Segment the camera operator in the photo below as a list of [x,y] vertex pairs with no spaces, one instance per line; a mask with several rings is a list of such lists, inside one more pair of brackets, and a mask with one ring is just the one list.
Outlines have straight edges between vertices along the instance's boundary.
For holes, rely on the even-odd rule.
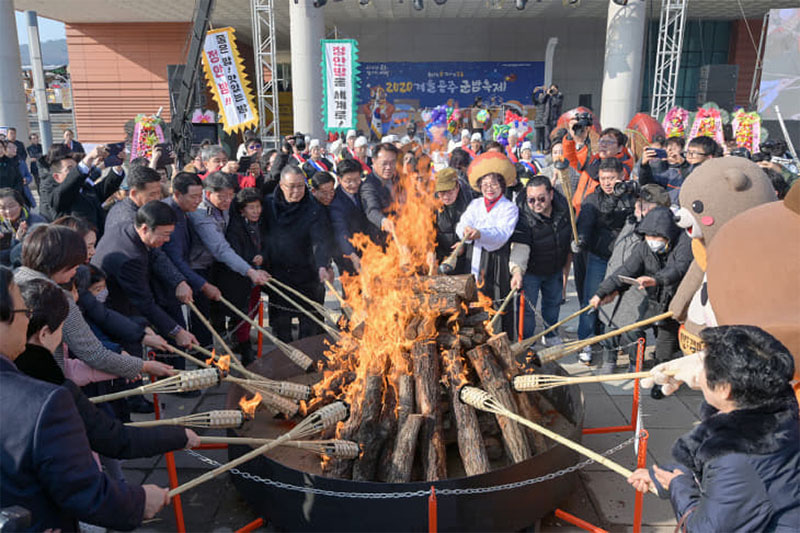
[[288,164],[302,168],[307,159],[305,155],[306,147],[306,143],[305,136],[300,132],[296,132],[294,136],[287,139],[292,149],[292,153]]
[[669,192],[671,202],[677,205],[680,188],[689,172],[690,165],[683,156],[683,149],[685,145],[685,139],[678,137],[671,137],[666,140],[665,149],[660,149],[649,147],[644,150],[640,164],[640,168],[638,176],[639,184],[644,185],[652,183],[662,186]]
[[[572,250],[576,257],[585,254],[585,270],[579,287],[577,281],[577,266],[576,270],[576,283],[581,307],[586,306],[605,276],[608,261],[611,256],[616,239],[628,219],[634,212],[635,197],[632,183],[622,181],[626,176],[625,166],[618,158],[605,158],[598,164],[598,173],[599,185],[596,190],[587,196],[584,202],[584,207],[577,219],[578,243],[573,242]],[[578,339],[585,339],[596,333],[597,323],[597,311],[581,314],[578,330]],[[591,348],[588,347],[578,355],[581,361],[589,365],[592,361]]]
[[570,118],[566,134],[563,139],[564,145],[564,155],[574,169],[580,173],[584,171],[592,155],[591,141],[589,135],[589,130],[593,125],[593,117],[591,113],[586,111],[576,113]]
[[534,103],[538,106],[542,106],[542,113],[544,132],[544,150],[548,150],[550,145],[550,134],[556,127],[557,122],[562,112],[563,100],[564,97],[556,84],[551,84],[549,88],[545,92],[545,86],[539,86],[534,89],[533,98]]
[[[583,169],[577,186],[574,191],[572,202],[577,216],[580,212],[582,203],[587,196],[596,190],[599,184],[599,170],[604,159],[617,159],[621,163],[623,168],[621,180],[628,181],[633,165],[633,159],[626,148],[627,138],[621,131],[615,128],[607,128],[602,131],[598,142],[597,153],[593,154]],[[569,141],[564,140],[564,152],[567,157]]]
[[798,178],[798,169],[790,158],[787,152],[788,147],[784,141],[771,139],[760,144],[759,147],[760,152],[753,154],[751,159],[764,169],[770,169],[781,174],[785,181],[790,185]]

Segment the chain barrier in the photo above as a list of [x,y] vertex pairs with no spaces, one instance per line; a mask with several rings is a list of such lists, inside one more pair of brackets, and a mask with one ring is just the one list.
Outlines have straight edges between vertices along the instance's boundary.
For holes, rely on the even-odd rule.
[[[430,496],[430,490],[405,491],[397,492],[342,492],[297,485],[273,480],[234,468],[228,472],[245,479],[281,489],[315,495],[351,499],[403,499]],[[460,488],[456,489],[436,488],[436,494],[443,496],[453,496],[483,494],[512,490],[555,479],[582,469],[595,462],[591,459],[587,459],[572,466],[534,478],[521,481],[485,487]],[[605,457],[614,454],[632,444],[635,440],[644,438],[646,433],[642,432],[601,453]],[[199,460],[215,468],[222,465],[218,462],[190,449],[183,450]]]

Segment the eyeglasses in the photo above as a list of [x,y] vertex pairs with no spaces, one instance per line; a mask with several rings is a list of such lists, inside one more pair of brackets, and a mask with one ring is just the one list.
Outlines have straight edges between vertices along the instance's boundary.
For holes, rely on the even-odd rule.
[[613,146],[618,144],[616,141],[612,140],[601,140],[597,143],[601,146]]
[[254,150],[260,149],[263,146],[260,144],[252,144],[247,148]]
[[695,157],[704,157],[710,155],[703,152],[699,151],[690,150],[686,152],[687,157],[688,156]]
[[541,197],[534,197],[536,198],[531,197],[527,198],[527,203],[531,205],[535,204],[536,203],[545,203],[548,197],[544,196],[539,196]]
[[11,314],[22,313],[29,319],[32,317],[33,311],[33,310],[27,308],[23,309],[13,309]]

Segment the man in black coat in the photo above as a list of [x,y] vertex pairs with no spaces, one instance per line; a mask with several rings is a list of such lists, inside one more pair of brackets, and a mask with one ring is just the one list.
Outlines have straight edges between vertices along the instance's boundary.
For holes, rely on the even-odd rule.
[[63,136],[63,142],[62,146],[66,148],[69,153],[73,153],[84,154],[85,150],[83,146],[80,142],[75,139],[74,132],[70,129],[65,129]]
[[[262,219],[267,235],[266,264],[270,272],[275,278],[299,291],[308,297],[320,303],[324,302],[325,289],[323,284],[325,280],[332,281],[334,277],[328,267],[330,258],[325,217],[322,206],[310,198],[302,171],[296,166],[288,165],[282,170],[279,185],[274,194],[265,200],[262,212]],[[269,317],[279,339],[291,342],[291,319],[298,316],[300,323],[299,338],[319,334],[319,327],[305,315],[291,310],[293,305],[271,292],[269,302]]]
[[152,249],[161,247],[167,241],[174,230],[175,216],[170,207],[159,201],[152,201],[140,208],[136,214],[135,223],[123,228],[119,226],[100,240],[91,263],[100,268],[106,273],[109,292],[108,303],[110,307],[122,313],[143,316],[151,323],[159,334],[165,337],[171,336],[179,346],[189,346],[197,343],[197,339],[187,331],[162,307],[158,304],[152,286]]
[[25,194],[24,179],[19,170],[18,161],[14,158],[8,156],[6,152],[6,146],[9,141],[0,141],[0,188],[10,188],[18,192],[21,198],[26,198]]
[[[435,220],[436,230],[436,260],[440,263],[450,255],[460,240],[456,232],[456,225],[474,197],[470,185],[459,178],[456,168],[447,167],[436,174],[435,193],[442,202],[442,207],[437,211]],[[464,245],[451,274],[466,274],[470,272],[471,256],[471,247]]]
[[352,275],[360,270],[360,256],[350,241],[354,235],[359,233],[370,236],[374,241],[377,237],[377,230],[371,225],[364,212],[359,192],[362,184],[361,175],[361,166],[357,161],[350,159],[343,159],[336,168],[339,178],[339,185],[336,189],[333,200],[329,206],[329,212],[333,235],[334,245],[334,259],[341,270]]
[[[665,310],[693,259],[689,236],[675,224],[672,212],[669,208],[659,206],[651,210],[634,230],[645,239],[635,246],[631,254],[617,270],[604,279],[589,302],[594,307],[613,300],[624,290],[637,290],[646,291],[648,296],[639,311],[638,321],[659,314]],[[655,324],[656,340],[655,360],[661,362],[672,359],[678,348],[678,324],[674,319],[668,318]],[[645,335],[643,330],[634,331],[624,334],[604,349],[604,361],[600,373],[612,373],[616,368],[617,351],[614,347],[618,344],[627,344]],[[635,278],[637,284],[631,285],[619,277]]]
[[366,217],[376,230],[383,232],[383,239],[388,234],[394,232],[394,222],[388,218],[393,201],[401,197],[402,191],[398,190],[399,186],[397,172],[398,149],[394,145],[387,143],[377,145],[374,159],[373,172],[369,174],[362,184],[359,192]]
[[[581,307],[586,306],[606,274],[607,263],[611,256],[616,239],[626,222],[634,213],[635,198],[628,192],[615,194],[615,185],[621,182],[625,171],[621,161],[614,157],[603,159],[598,167],[599,186],[583,200],[577,222],[578,242],[572,242],[572,251],[576,254],[586,251],[586,267],[584,281],[579,297]],[[578,334],[579,339],[585,339],[600,331],[597,322],[597,312],[591,311],[581,315],[579,319]],[[588,346],[578,357],[582,362],[590,364],[592,360],[591,350]]]
[[55,530],[77,531],[79,520],[109,528],[125,531],[138,527],[144,518],[152,518],[168,501],[167,490],[152,485],[138,486],[115,482],[99,470],[91,454],[84,426],[70,393],[67,389],[34,379],[21,373],[13,362],[24,349],[27,338],[28,310],[9,269],[0,266],[0,418],[4,425],[13,429],[0,432],[0,501],[3,507],[19,505],[30,511],[32,518],[31,531]]
[[118,190],[124,176],[121,166],[113,168],[102,181],[95,183],[93,176],[97,175],[97,167],[107,155],[104,145],[98,145],[77,164],[64,149],[62,144],[53,147],[48,155],[50,163],[50,175],[42,180],[40,186],[40,213],[52,221],[63,215],[71,215],[84,218],[98,229],[98,238],[103,233],[106,215],[101,203]]
[[[524,291],[527,306],[524,311],[523,337],[533,336],[535,329],[535,309],[540,291],[542,295],[542,316],[545,322],[544,328],[558,322],[563,284],[563,269],[569,253],[572,236],[569,211],[565,198],[554,190],[550,181],[546,176],[534,176],[527,184],[525,191],[525,202],[520,208],[520,214],[515,231],[511,239],[510,269],[512,274],[511,287]],[[561,344],[557,330],[545,336],[545,342],[549,345]]]

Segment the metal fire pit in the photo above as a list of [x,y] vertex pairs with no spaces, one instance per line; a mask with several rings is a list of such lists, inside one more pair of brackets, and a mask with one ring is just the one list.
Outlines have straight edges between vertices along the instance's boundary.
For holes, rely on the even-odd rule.
[[[313,494],[284,489],[233,475],[234,484],[256,513],[267,518],[278,530],[293,531],[425,531],[428,526],[428,497],[379,499],[347,498]],[[333,479],[319,475],[319,456],[301,450],[278,448],[243,465],[238,469],[264,478],[293,485],[343,493],[429,491],[432,485],[438,489],[464,489],[502,485],[544,476],[575,464],[580,459],[576,453],[547,440],[553,447],[525,461],[475,476],[452,478],[436,482],[384,483]],[[557,507],[571,492],[577,473],[571,473],[550,480],[508,490],[478,494],[456,495],[438,495],[438,528],[443,531],[517,531],[530,526]],[[544,391],[544,395],[571,425],[565,436],[576,441],[580,441],[584,415],[583,396],[578,386],[567,386]],[[249,369],[275,379],[299,380],[298,368],[276,349],[250,365]],[[263,415],[254,422],[264,424],[255,430],[251,424],[237,431],[229,430],[230,436],[276,436],[291,427],[276,419],[267,421]],[[300,340],[292,344],[316,360],[322,359],[325,335]],[[232,387],[226,400],[229,408],[235,407],[244,392],[237,387]],[[229,446],[229,459],[235,459],[253,448],[249,446]],[[542,368],[542,373],[566,375],[559,365]]]

